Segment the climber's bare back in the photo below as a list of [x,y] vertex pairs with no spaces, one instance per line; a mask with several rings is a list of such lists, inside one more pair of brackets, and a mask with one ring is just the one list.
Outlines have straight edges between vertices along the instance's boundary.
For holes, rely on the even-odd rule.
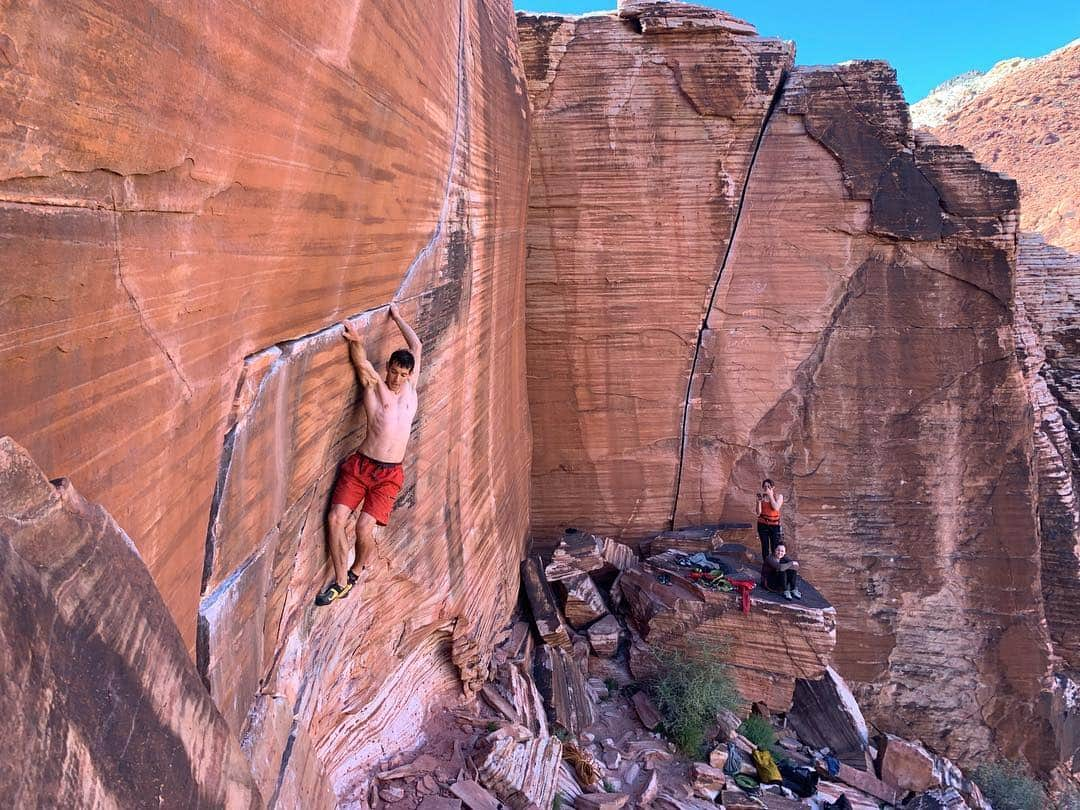
[[[380,380],[378,385],[367,386],[363,390],[363,403],[367,418],[367,433],[359,449],[361,453],[372,459],[385,462],[400,462],[404,459],[412,422],[417,410],[417,392],[411,380],[401,380],[396,392],[385,382]],[[393,378],[396,368],[388,370],[388,378]]]

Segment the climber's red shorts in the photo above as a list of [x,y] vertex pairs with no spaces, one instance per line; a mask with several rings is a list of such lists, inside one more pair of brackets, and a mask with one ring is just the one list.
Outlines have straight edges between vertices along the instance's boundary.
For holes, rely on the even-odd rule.
[[402,465],[376,461],[357,452],[347,458],[341,465],[331,501],[332,505],[343,504],[353,511],[363,501],[362,512],[371,515],[381,527],[387,525],[395,500],[402,487],[404,479]]

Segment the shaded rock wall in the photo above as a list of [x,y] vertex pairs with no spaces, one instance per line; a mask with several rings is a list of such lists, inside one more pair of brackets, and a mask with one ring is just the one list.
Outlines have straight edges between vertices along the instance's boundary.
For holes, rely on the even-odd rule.
[[1080,257],[1047,244],[1040,235],[1023,233],[1019,237],[1015,302],[1017,354],[1023,367],[1035,416],[1034,441],[1037,461],[1042,574],[1041,581],[1047,621],[1057,656],[1051,716],[1055,721],[1060,758],[1074,774],[1080,773],[1080,710],[1076,698],[1080,676],[1080,603],[1075,596],[1080,576],[1080,499],[1077,494],[1080,483],[1080,364],[1080,305]]
[[[280,3],[218,7],[182,2],[132,6],[44,3],[4,10],[3,152],[0,223],[7,274],[0,283],[0,405],[5,427],[53,476],[62,473],[110,510],[137,545],[215,701],[250,757],[261,796],[272,807],[323,806],[358,800],[368,765],[419,737],[427,711],[485,674],[493,630],[512,605],[527,528],[530,450],[524,370],[524,233],[527,184],[527,100],[509,1],[495,0],[429,4],[349,1],[306,6]],[[381,306],[396,298],[426,345],[406,483],[393,524],[379,536],[378,569],[365,588],[331,611],[314,612],[311,597],[328,576],[323,520],[336,465],[364,437],[354,378],[336,320],[357,314],[377,365],[402,342]]]
[[7,807],[194,808],[260,808],[263,804],[234,735],[204,689],[164,603],[134,545],[105,511],[83,499],[66,479],[51,485],[23,448],[7,437],[0,438],[0,657],[4,675],[0,704],[10,725],[1,743],[0,792]]
[[[784,527],[810,578],[837,608],[837,662],[880,727],[919,737],[967,763],[993,751],[1027,758],[1046,771],[1057,762],[1048,713],[1052,648],[1043,608],[1035,458],[1027,387],[1014,351],[1012,299],[1017,197],[1014,182],[982,169],[963,149],[916,141],[892,69],[875,61],[791,71],[779,92],[752,161],[727,192],[727,231],[696,226],[705,160],[697,154],[690,169],[677,162],[689,147],[663,140],[665,121],[640,116],[641,128],[606,143],[618,120],[617,98],[642,110],[691,107],[677,80],[629,83],[621,96],[608,90],[607,69],[624,79],[638,61],[651,68],[668,36],[683,45],[678,74],[737,72],[764,46],[720,21],[702,26],[700,10],[665,6],[666,28],[630,24],[651,6],[638,3],[621,18],[518,18],[535,117],[527,270],[530,392],[536,448],[533,489],[534,532],[542,543],[563,520],[630,537],[679,525],[751,519],[754,493],[764,474],[779,479],[788,501]],[[674,325],[679,339],[642,349],[655,329]],[[618,37],[617,56],[598,44],[588,55],[577,49]],[[619,274],[640,267],[653,286]],[[741,42],[738,51],[725,51],[717,42]],[[584,81],[585,64],[602,80]]]

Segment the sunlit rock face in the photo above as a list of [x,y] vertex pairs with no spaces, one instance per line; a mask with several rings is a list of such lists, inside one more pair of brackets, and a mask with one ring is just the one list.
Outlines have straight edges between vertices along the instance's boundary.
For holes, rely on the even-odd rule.
[[[0,283],[0,404],[5,430],[28,448],[48,475],[64,475],[109,509],[138,546],[182,637],[236,738],[243,737],[263,799],[284,808],[355,801],[370,762],[417,740],[430,707],[472,686],[484,673],[493,629],[509,612],[526,537],[530,441],[524,366],[524,233],[528,170],[528,105],[510,1],[480,0],[433,4],[348,1],[312,5],[272,3],[219,8],[184,2],[131,5],[49,3],[4,11],[0,232],[7,271]],[[338,319],[356,315],[378,366],[403,342],[381,307],[395,298],[426,344],[419,404],[398,511],[379,538],[377,570],[364,589],[323,613],[311,601],[329,575],[323,531],[336,465],[363,438],[364,422]]]
[[236,738],[203,687],[165,605],[133,543],[102,508],[83,499],[68,480],[50,483],[25,450],[6,436],[0,439],[0,654],[4,675],[0,704],[10,723],[1,746],[0,791],[7,807],[74,807],[129,808],[158,806],[251,809],[264,807]]
[[[1080,43],[1078,39],[1039,58],[1005,60],[983,75],[955,85],[956,98],[935,92],[912,107],[919,110],[915,126],[928,128],[943,143],[964,145],[983,163],[1016,179],[1022,195],[1021,224],[1024,230],[1040,232],[1050,243],[1080,253],[1080,189],[1076,181],[1080,167]],[[935,102],[944,102],[941,109],[934,110]]]
[[[778,480],[786,498],[785,533],[806,574],[837,609],[836,664],[877,723],[971,762],[993,751],[1027,758],[1046,771],[1055,763],[1048,712],[1052,651],[1042,595],[1036,466],[1027,386],[1014,350],[1012,297],[1018,200],[1014,182],[981,168],[963,149],[916,141],[893,70],[878,61],[792,70],[738,110],[760,110],[765,133],[746,137],[746,163],[724,196],[709,192],[708,154],[700,137],[674,147],[664,139],[711,123],[679,78],[713,71],[734,77],[764,45],[722,18],[707,26],[702,10],[636,3],[619,17],[518,18],[535,115],[527,271],[530,393],[534,425],[533,526],[539,541],[553,537],[560,520],[631,537],[669,527],[752,519],[753,495],[766,474]],[[701,195],[727,214],[719,231],[701,225]],[[685,40],[693,43],[670,70],[662,48]],[[649,113],[683,109],[693,125]],[[636,109],[638,129],[620,116]]]
[[982,170],[961,149],[916,144],[890,69],[878,63],[793,71],[765,133],[732,249],[708,317],[691,395],[677,522],[745,516],[763,474],[783,480],[789,496],[787,534],[808,575],[837,608],[837,666],[855,686],[871,717],[970,761],[997,746],[1045,762],[1037,734],[1040,694],[1048,684],[1050,648],[1041,599],[1031,427],[1026,390],[1012,347],[1011,292],[1016,199],[1014,183]]
[[719,11],[643,3],[616,13],[578,18],[518,15],[518,27],[533,109],[532,172],[529,204],[527,277],[529,391],[536,448],[533,464],[532,506],[535,543],[551,548],[564,527],[578,525],[618,537],[637,538],[671,521],[679,467],[684,402],[702,320],[730,239],[750,162],[771,102],[793,54],[791,43],[757,37],[752,27]]

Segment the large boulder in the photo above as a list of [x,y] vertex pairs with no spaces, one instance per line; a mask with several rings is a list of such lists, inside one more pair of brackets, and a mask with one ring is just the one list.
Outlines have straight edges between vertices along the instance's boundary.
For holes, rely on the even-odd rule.
[[[146,566],[130,539],[104,509],[83,499],[68,480],[50,483],[25,450],[7,436],[0,439],[0,655],[4,675],[0,705],[9,725],[0,746],[0,790],[6,807],[99,807],[199,806],[238,809],[264,806],[238,741],[208,695]],[[307,807],[331,810],[334,799],[323,777],[312,780]]]
[[869,742],[867,725],[858,704],[844,681],[832,667],[827,667],[823,678],[812,680],[796,679],[792,706],[788,716],[788,723],[803,742],[815,748],[829,747],[840,761],[864,771],[868,769],[867,748]]
[[727,663],[736,686],[747,703],[761,701],[774,711],[787,711],[791,705],[796,679],[820,679],[824,674],[836,642],[835,609],[809,585],[803,584],[803,601],[790,602],[759,587],[749,595],[748,612],[743,612],[739,592],[708,589],[686,577],[687,569],[678,565],[679,552],[667,552],[649,558],[642,567],[624,572],[619,581],[628,621],[641,637],[630,648],[630,664],[635,677],[647,677],[663,660],[655,658],[655,649],[672,650],[694,658],[704,655]]
[[887,784],[905,791],[922,792],[941,785],[941,780],[935,775],[935,757],[920,744],[904,740],[892,735],[886,735],[878,741],[878,767],[881,779]]

